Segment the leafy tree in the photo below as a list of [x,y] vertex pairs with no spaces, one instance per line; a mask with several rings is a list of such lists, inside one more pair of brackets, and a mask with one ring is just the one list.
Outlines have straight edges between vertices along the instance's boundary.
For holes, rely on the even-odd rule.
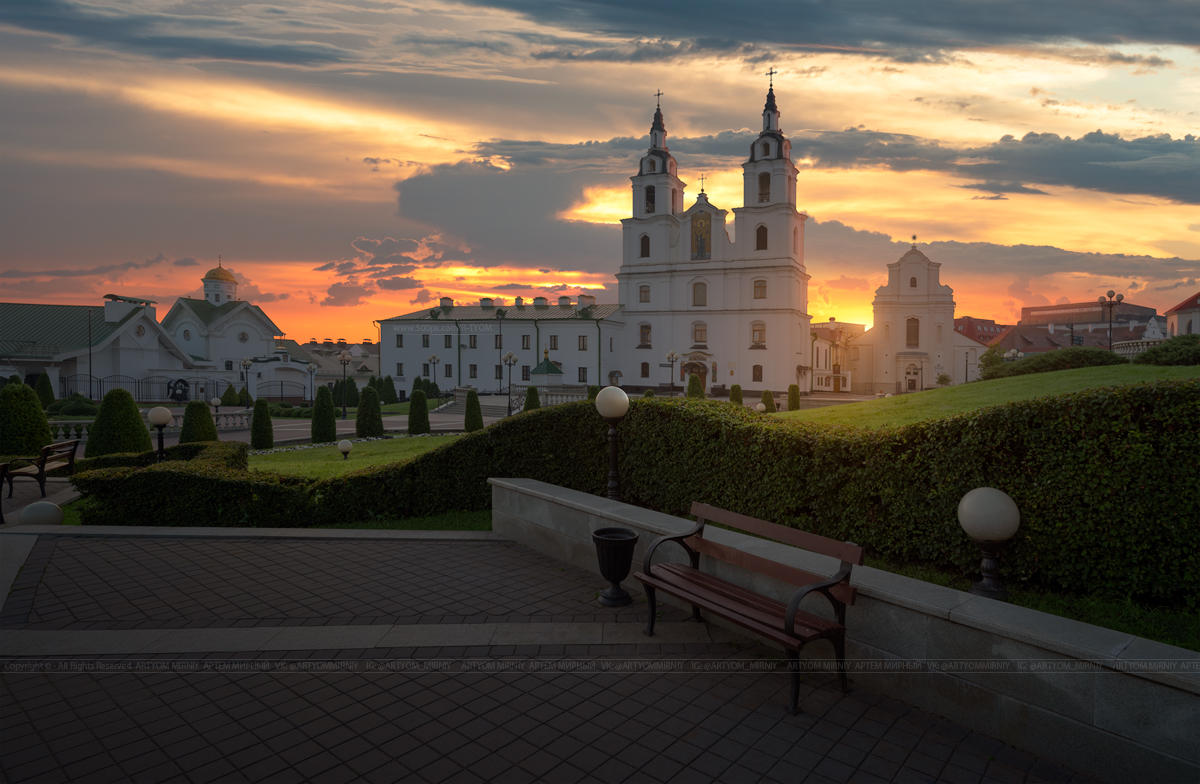
[[269,449],[273,447],[273,427],[270,406],[266,399],[260,398],[254,405],[251,432],[251,448],[257,450]]
[[743,405],[743,400],[742,389],[740,385],[736,384],[731,386],[730,395],[730,402],[740,406]]
[[471,432],[483,429],[484,426],[479,398],[476,390],[472,389],[468,392],[466,404],[466,409],[464,425],[464,431]]
[[527,390],[526,397],[522,411],[532,411],[540,408],[540,401],[536,386],[530,386]]
[[700,376],[694,373],[689,376],[687,388],[686,397],[691,398],[703,399],[705,397],[703,385]]
[[[215,441],[219,439],[217,432],[213,415],[207,403],[198,400],[189,402],[185,410],[179,441],[180,444],[198,442]],[[90,449],[87,456],[91,456]],[[146,451],[150,448],[147,444]]]
[[379,394],[373,385],[369,385],[362,390],[356,417],[356,435],[360,438],[374,438],[384,435],[384,425],[382,419]]
[[1132,361],[1139,364],[1162,365],[1200,365],[1200,334],[1182,334],[1161,343],[1136,356]]
[[793,384],[788,386],[788,411],[795,411],[800,409],[800,391],[797,384]]
[[950,376],[945,373],[940,373],[936,379],[936,383],[941,386],[945,386],[950,385],[952,380]]
[[9,382],[0,392],[0,455],[19,456],[34,456],[53,441],[46,416],[36,392],[31,388],[19,382],[15,383]]
[[393,378],[389,375],[384,378],[380,384],[381,390],[381,397],[382,403],[386,405],[395,404],[399,402],[398,395]]
[[220,398],[222,406],[226,406],[233,407],[238,405],[240,401],[240,397],[237,391],[232,386],[232,384],[228,384],[227,388]]
[[763,389],[761,401],[765,408],[765,413],[776,413],[777,409],[773,395],[770,391],[771,390]]
[[651,398],[655,397],[655,393],[654,389],[650,388],[644,391],[643,396],[645,398]]
[[250,408],[255,405],[255,403],[248,390],[247,386],[243,385],[238,394],[239,397],[238,404],[239,405],[245,408]]
[[426,395],[423,390],[416,390],[413,395],[409,410],[408,421],[408,431],[410,435],[426,434],[431,432]]
[[981,374],[990,369],[1004,364],[1003,351],[999,343],[994,343],[987,348],[980,357],[978,367]]
[[336,441],[336,416],[332,393],[329,387],[323,385],[318,388],[312,412],[311,439],[313,443],[324,443]]
[[37,379],[35,392],[41,403],[44,410],[54,403],[55,399],[53,392],[53,387],[50,381],[48,374],[42,372]]

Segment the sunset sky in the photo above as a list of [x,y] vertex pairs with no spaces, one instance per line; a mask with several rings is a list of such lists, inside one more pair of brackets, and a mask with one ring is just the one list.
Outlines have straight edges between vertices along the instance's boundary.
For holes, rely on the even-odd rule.
[[293,338],[375,338],[374,320],[414,311],[444,295],[459,301],[592,291],[600,302],[615,302],[621,219],[630,213],[630,177],[646,147],[657,89],[690,207],[704,173],[711,202],[724,209],[741,205],[741,165],[759,125],[771,67],[783,123],[799,168],[798,207],[808,213],[806,256],[812,319],[870,322],[873,292],[914,234],[955,293],[958,314],[1014,322],[1022,306],[1088,300],[1111,288],[1162,312],[1200,287],[1200,4],[1194,0],[984,1],[805,0],[765,6],[707,0],[634,2],[296,0],[292,2],[4,0],[0,10],[0,301],[95,304],[108,292],[158,300],[160,318],[176,297],[199,295],[199,277],[221,257],[241,282],[240,297],[258,303]]

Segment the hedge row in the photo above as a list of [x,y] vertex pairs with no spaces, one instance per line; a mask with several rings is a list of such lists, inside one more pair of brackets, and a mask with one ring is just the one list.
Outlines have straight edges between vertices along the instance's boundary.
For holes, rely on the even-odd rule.
[[[632,503],[683,517],[696,500],[868,547],[868,551],[901,561],[920,560],[976,572],[980,554],[957,524],[956,507],[963,494],[978,486],[998,487],[1013,496],[1022,512],[1021,529],[1004,551],[1007,578],[1091,593],[1144,596],[1196,606],[1200,600],[1200,484],[1193,458],[1200,450],[1200,382],[1164,381],[1028,400],[898,429],[868,431],[775,420],[719,401],[635,398],[620,428],[620,466],[623,496]],[[606,486],[606,428],[591,403],[580,402],[521,413],[404,463],[363,469],[328,480],[289,480],[227,466],[195,468],[197,461],[149,467],[143,480],[133,468],[78,474],[76,483],[96,500],[84,517],[85,523],[123,519],[162,521],[166,509],[175,524],[297,526],[489,508],[488,477],[527,477],[602,496]]]
[[982,370],[980,376],[983,381],[1014,376],[1089,367],[1127,364],[1128,360],[1121,356],[1107,350],[1090,347],[1069,347],[1053,351],[1030,354],[1017,361],[990,365]]

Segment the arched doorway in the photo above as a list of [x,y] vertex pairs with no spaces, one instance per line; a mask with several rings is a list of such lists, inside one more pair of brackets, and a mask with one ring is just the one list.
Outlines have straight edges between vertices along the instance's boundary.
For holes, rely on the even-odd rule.
[[707,391],[707,376],[708,372],[706,363],[701,361],[690,361],[683,364],[682,368],[684,380],[690,375],[699,375],[702,389]]

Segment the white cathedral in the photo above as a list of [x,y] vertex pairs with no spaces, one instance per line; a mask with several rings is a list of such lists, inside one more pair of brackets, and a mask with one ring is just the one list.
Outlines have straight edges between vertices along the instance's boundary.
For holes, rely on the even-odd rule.
[[[381,320],[381,371],[407,386],[418,376],[434,379],[441,387],[472,386],[485,391],[521,383],[544,383],[547,368],[561,385],[618,384],[630,391],[684,384],[689,375],[699,375],[707,391],[719,393],[737,383],[748,393],[768,389],[780,394],[792,383],[809,392],[818,370],[837,375],[837,390],[849,391],[852,365],[860,369],[854,391],[902,391],[916,368],[923,388],[934,385],[934,367],[950,366],[956,353],[972,349],[954,345],[953,304],[949,288],[938,284],[936,266],[915,249],[889,268],[894,297],[881,288],[876,296],[876,328],[852,337],[854,348],[833,351],[811,331],[804,257],[805,214],[796,209],[797,174],[772,87],[768,92],[760,131],[743,166],[743,205],[733,208],[733,240],[726,229],[729,211],[712,204],[702,188],[691,207],[684,209],[686,185],[670,152],[661,107],[656,110],[650,132],[650,146],[632,179],[632,216],[623,220],[622,263],[618,276],[619,305],[597,305],[591,296],[560,297],[555,305],[542,296],[506,308],[485,297],[476,305],[461,305],[443,297],[438,307]],[[911,276],[920,286],[901,291],[896,276],[918,272],[912,264],[923,264],[923,271]],[[891,346],[903,330],[892,321],[906,323],[903,351]],[[912,318],[927,325],[913,333]]]

